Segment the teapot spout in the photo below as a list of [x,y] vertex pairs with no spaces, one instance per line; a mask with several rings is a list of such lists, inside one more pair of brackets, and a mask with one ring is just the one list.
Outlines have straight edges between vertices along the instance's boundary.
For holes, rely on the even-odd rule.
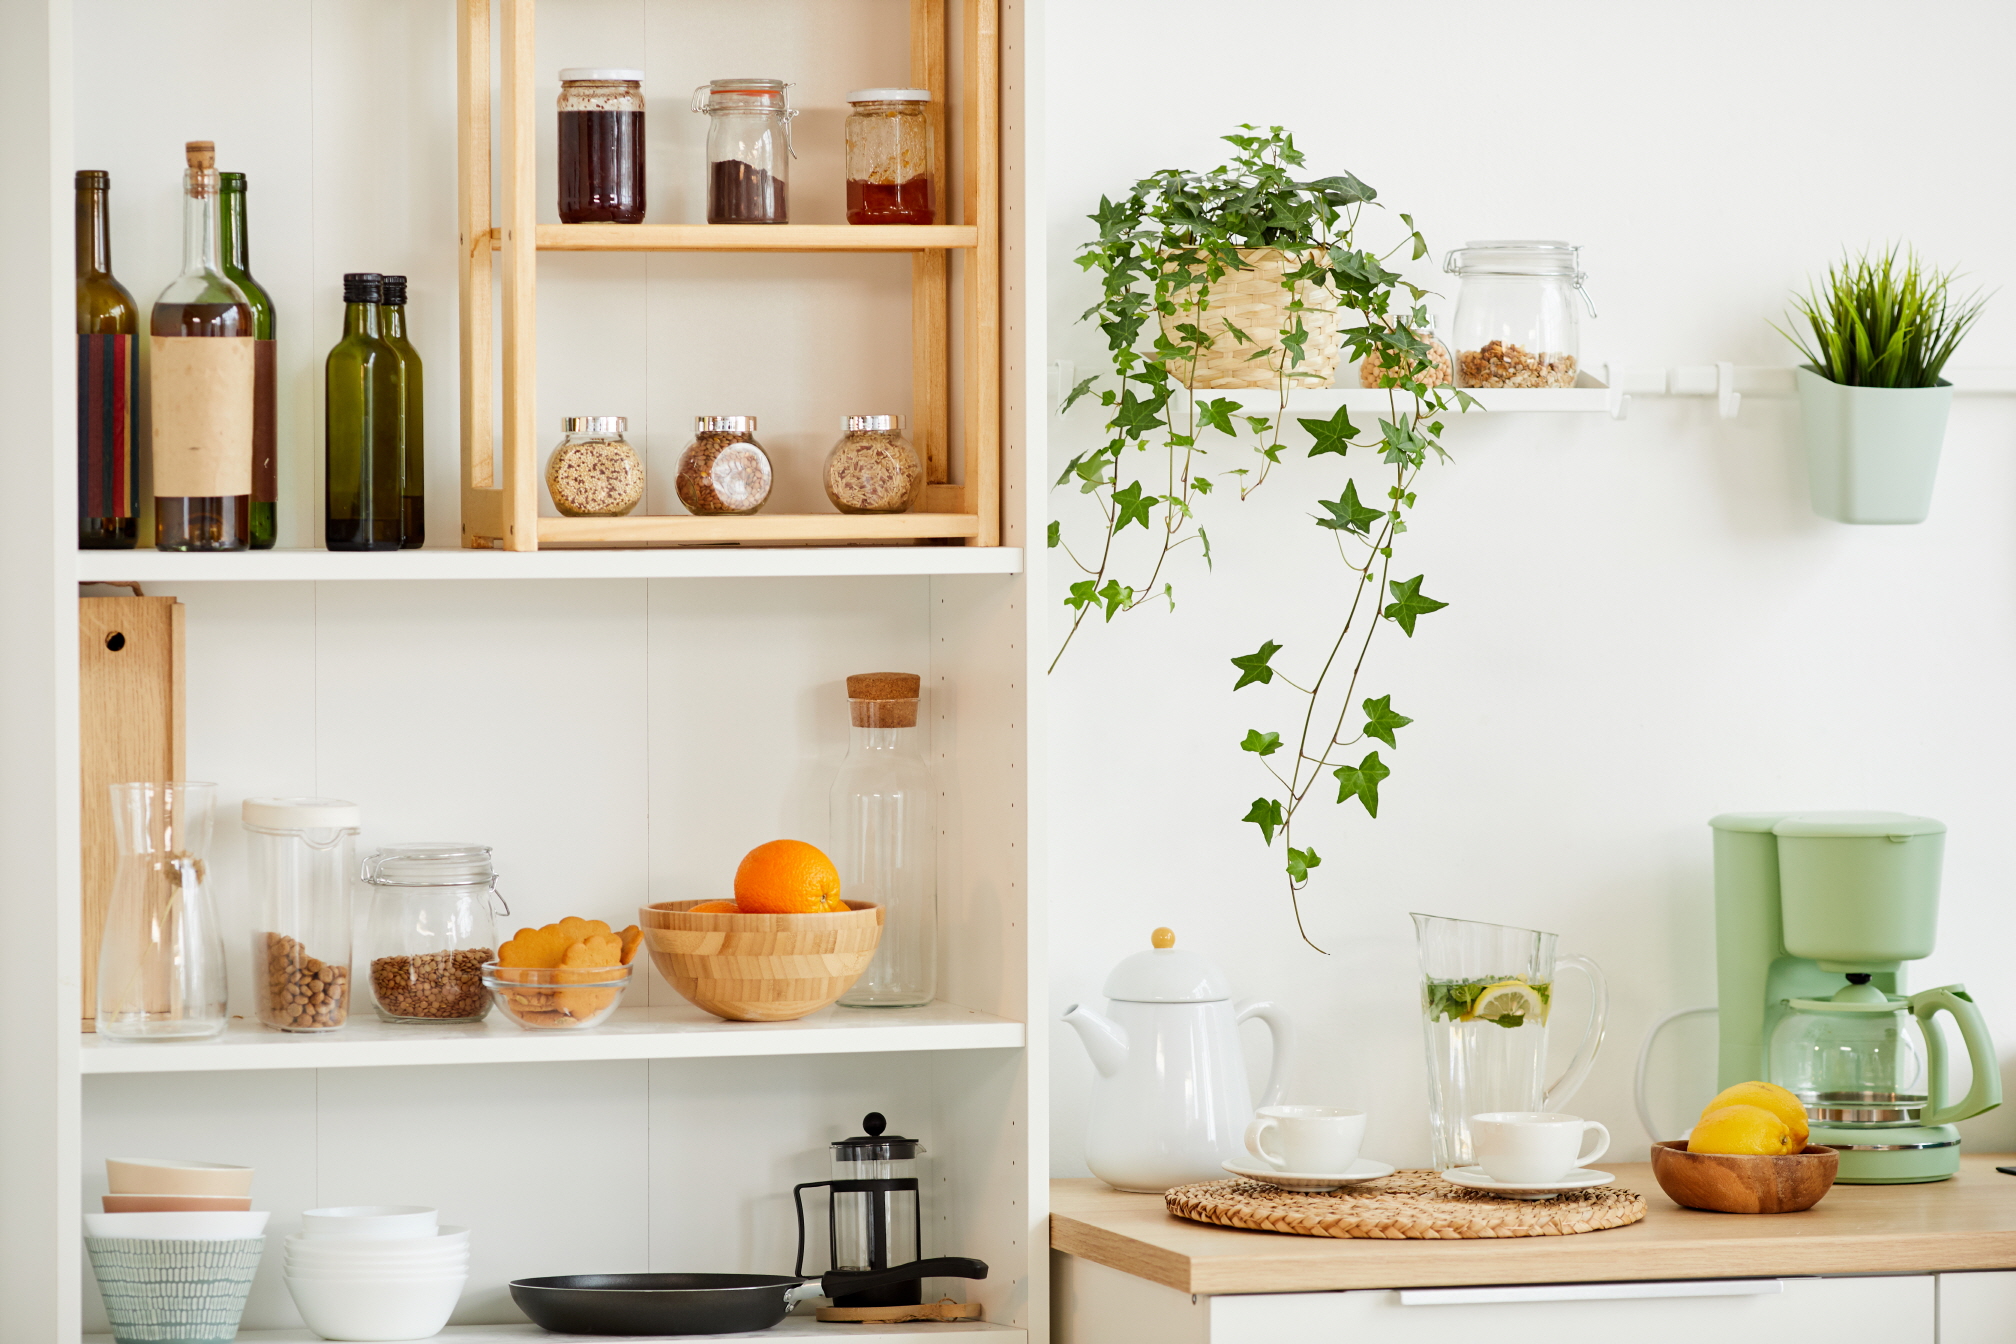
[[1125,1064],[1129,1047],[1125,1030],[1107,1017],[1080,1004],[1073,1004],[1060,1018],[1077,1031],[1100,1075],[1109,1078],[1115,1076]]

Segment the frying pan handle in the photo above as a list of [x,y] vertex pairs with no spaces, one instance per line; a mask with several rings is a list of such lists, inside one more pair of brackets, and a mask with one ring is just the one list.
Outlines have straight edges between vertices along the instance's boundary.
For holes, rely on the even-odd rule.
[[831,1270],[816,1281],[818,1292],[827,1297],[871,1291],[910,1281],[939,1277],[986,1279],[989,1267],[982,1261],[966,1257],[937,1257],[919,1260],[881,1270]]

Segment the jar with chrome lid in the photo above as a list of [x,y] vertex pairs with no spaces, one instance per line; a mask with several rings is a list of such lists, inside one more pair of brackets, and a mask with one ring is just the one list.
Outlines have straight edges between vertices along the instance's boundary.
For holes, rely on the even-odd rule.
[[691,109],[709,115],[706,157],[708,168],[708,224],[783,224],[788,222],[787,187],[789,158],[795,157],[791,142],[791,122],[798,113],[789,104],[789,83],[775,79],[744,78],[715,80],[695,90]]
[[695,515],[745,515],[757,512],[770,495],[774,477],[770,460],[754,436],[757,422],[755,416],[696,416],[694,438],[680,457],[675,484],[678,500]]
[[1546,240],[1472,241],[1445,256],[1444,270],[1460,277],[1460,286],[1449,336],[1455,355],[1456,386],[1470,388],[1573,387],[1578,370],[1577,300],[1596,313],[1584,290],[1578,245]]
[[364,863],[363,880],[374,889],[365,940],[377,1016],[388,1022],[474,1022],[486,1016],[491,1002],[482,981],[482,966],[495,958],[496,940],[493,913],[510,914],[496,891],[490,846],[458,843],[416,843],[382,847]]
[[642,224],[646,210],[644,100],[641,91],[642,70],[621,68],[577,67],[561,69],[557,108],[558,214],[562,223]]
[[625,417],[567,417],[562,420],[566,436],[549,457],[545,478],[557,512],[568,517],[609,517],[626,515],[640,503],[645,490],[645,471],[643,461],[623,436],[628,423]]
[[922,495],[925,482],[925,468],[915,448],[902,433],[900,415],[881,414],[844,417],[845,432],[828,453],[822,478],[828,499],[840,512],[851,514],[901,513],[912,509]]
[[932,176],[933,138],[927,110],[931,95],[929,90],[906,88],[859,89],[845,95],[850,107],[844,130],[848,224],[857,225],[891,224],[928,225],[935,223]]

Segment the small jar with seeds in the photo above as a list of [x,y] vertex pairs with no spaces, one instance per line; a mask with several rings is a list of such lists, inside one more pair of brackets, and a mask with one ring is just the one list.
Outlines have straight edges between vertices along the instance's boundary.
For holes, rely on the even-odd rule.
[[695,437],[680,457],[675,484],[678,499],[694,515],[744,515],[756,513],[769,498],[774,478],[770,459],[755,438],[757,420],[753,415],[696,416]]
[[557,511],[565,517],[611,517],[627,515],[641,501],[645,490],[645,470],[642,460],[623,436],[628,423],[624,417],[568,417],[563,420],[565,437],[549,457],[546,472],[547,485]]
[[[496,957],[493,902],[499,904],[489,846],[460,843],[420,843],[382,847],[365,862],[363,880],[374,889],[365,940],[373,1000],[378,1017],[386,1022],[474,1022],[487,1015],[492,1001],[482,982],[482,966]],[[507,906],[495,913],[510,914]]]
[[843,435],[828,453],[823,474],[825,493],[836,509],[846,514],[884,514],[905,512],[913,508],[923,494],[926,470],[916,450],[902,432],[900,416],[885,414],[845,416]]

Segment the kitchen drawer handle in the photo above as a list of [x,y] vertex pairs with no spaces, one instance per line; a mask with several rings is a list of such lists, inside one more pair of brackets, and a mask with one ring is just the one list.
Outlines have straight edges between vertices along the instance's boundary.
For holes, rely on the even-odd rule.
[[1401,1306],[1423,1306],[1561,1301],[1769,1295],[1784,1292],[1783,1280],[1777,1278],[1742,1280],[1690,1280],[1606,1283],[1582,1283],[1399,1290]]

